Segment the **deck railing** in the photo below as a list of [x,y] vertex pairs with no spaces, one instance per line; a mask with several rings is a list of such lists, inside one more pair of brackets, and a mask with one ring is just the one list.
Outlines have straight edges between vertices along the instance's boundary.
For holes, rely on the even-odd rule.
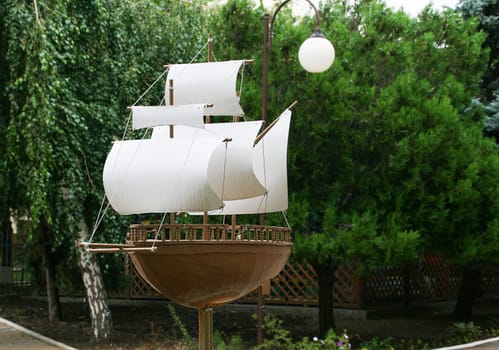
[[274,242],[278,243],[291,242],[291,229],[286,227],[259,225],[240,225],[218,224],[165,224],[161,226],[156,224],[134,224],[130,226],[130,231],[127,236],[128,242],[143,242],[151,240],[164,242],[171,241],[249,241]]

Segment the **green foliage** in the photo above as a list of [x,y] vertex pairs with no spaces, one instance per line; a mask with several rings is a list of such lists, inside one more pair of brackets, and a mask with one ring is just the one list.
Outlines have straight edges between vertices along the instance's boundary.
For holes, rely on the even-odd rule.
[[483,46],[489,53],[487,65],[487,69],[480,82],[481,91],[477,99],[474,101],[475,105],[479,105],[483,108],[482,111],[485,115],[485,132],[490,136],[495,137],[496,143],[499,142],[499,53],[498,44],[499,40],[497,14],[499,11],[499,2],[495,0],[461,0],[459,8],[464,18],[476,18],[479,22],[478,30],[481,30],[486,36]]
[[256,61],[248,67],[244,68],[243,90],[241,96],[241,105],[245,113],[245,119],[250,120],[255,120],[260,119],[261,105],[262,50],[261,45],[263,34],[263,9],[260,7],[255,7],[255,3],[250,0],[229,0],[223,6],[213,9],[207,24],[209,30],[213,35],[213,49],[214,55],[217,60],[233,59],[253,59]]
[[[337,58],[331,69],[321,75],[309,75],[295,68],[293,52],[274,50],[279,60],[290,64],[273,66],[279,96],[300,96],[300,102],[294,114],[290,139],[290,209],[294,214],[305,208],[309,218],[298,215],[296,221],[290,216],[291,226],[300,228],[294,231],[296,245],[295,253],[307,259],[314,259],[329,264],[360,260],[368,266],[402,263],[416,257],[422,249],[444,251],[467,262],[477,257],[477,249],[493,250],[479,243],[496,240],[497,196],[496,153],[489,143],[482,139],[480,123],[464,112],[477,91],[486,56],[481,46],[485,35],[476,31],[477,21],[464,19],[451,11],[437,12],[427,9],[415,20],[400,12],[393,12],[382,3],[360,1],[347,8],[335,2],[327,2],[322,9],[322,29],[337,47]],[[287,37],[306,30],[301,26],[296,26]],[[273,44],[286,44],[277,32]]]
[[[199,15],[203,3],[178,2],[174,1],[128,2],[95,0],[83,2],[74,0],[54,1],[37,1],[37,13],[33,2],[5,1],[0,7],[2,17],[0,66],[4,72],[0,94],[2,152],[0,163],[0,184],[2,207],[15,216],[28,218],[30,235],[26,237],[27,248],[36,256],[36,246],[40,244],[40,232],[45,230],[56,262],[62,266],[75,266],[74,261],[77,252],[73,241],[78,240],[80,219],[93,224],[99,209],[103,192],[100,180],[105,157],[112,140],[121,137],[127,114],[126,109],[157,76],[164,63],[186,61],[202,47],[205,18]],[[127,221],[109,212],[96,235],[111,242],[123,242]],[[102,259],[105,273],[116,278],[116,260],[109,256]],[[149,98],[157,102],[162,91],[154,91]],[[10,224],[7,220],[2,220],[3,226]]]
[[196,347],[194,342],[187,329],[183,323],[181,319],[177,314],[175,308],[173,304],[168,304],[167,306],[170,316],[174,322],[174,324],[179,330],[185,343],[187,348],[190,349],[195,349]]
[[497,329],[499,332],[499,317],[491,317],[489,322],[491,326],[492,329]]
[[361,343],[361,350],[395,350],[394,346],[392,345],[393,341],[393,339],[392,338],[388,338],[382,339],[376,337],[372,339]]
[[452,337],[456,337],[465,338],[469,337],[472,338],[476,338],[481,332],[481,328],[473,323],[474,322],[461,322],[457,323],[453,323],[449,330],[449,335]]
[[342,335],[338,335],[332,330],[329,331],[324,339],[315,338],[311,340],[308,338],[304,338],[298,341],[292,339],[290,332],[282,327],[282,320],[270,314],[265,314],[263,328],[266,334],[263,343],[254,349],[279,349],[300,350],[323,349],[331,349],[344,350],[352,348],[348,336],[345,331]]
[[496,337],[499,333],[499,328],[492,323],[490,327],[486,328],[483,328],[476,324],[472,322],[459,322],[457,323],[453,323],[449,328],[447,332],[447,336],[446,340],[442,342],[442,345],[452,345],[459,344],[468,343],[479,340]]
[[[441,339],[435,339],[430,342],[423,339],[396,339],[391,337],[385,338],[375,337],[371,339],[362,341],[359,348],[363,350],[391,350],[398,349],[417,350],[428,349],[466,343],[479,340],[485,337],[493,337],[497,335],[497,331],[492,328],[485,330],[472,323],[455,323],[449,329],[448,334],[443,334]],[[264,324],[264,328],[266,335],[263,344],[255,348],[258,349],[342,349],[351,349],[350,339],[345,330],[340,336],[331,330],[323,340],[314,337],[314,339],[304,338],[300,340],[292,339],[290,332],[282,327],[282,321],[276,317],[269,314],[265,315]]]
[[213,336],[213,348],[216,350],[242,350],[246,349],[246,348],[242,341],[241,337],[237,335],[231,336],[226,341],[218,330],[215,330]]
[[370,213],[366,213],[362,216],[356,215],[347,218],[353,223],[344,223],[345,217],[338,215],[334,207],[328,206],[325,213],[323,227],[317,232],[297,236],[295,242],[294,253],[297,258],[306,260],[317,266],[332,268],[349,259],[360,264],[361,271],[365,271],[402,263],[412,260],[417,256],[417,244],[419,237],[418,233],[413,231],[403,231],[397,225],[397,221],[394,215],[390,217],[385,231],[381,231],[377,226],[376,217]]
[[[294,18],[289,9],[283,9],[276,18],[269,67],[269,116],[276,115],[296,98],[300,102],[293,112],[288,157],[290,202],[288,215],[294,238],[294,256],[329,268],[341,263],[360,262],[366,268],[405,263],[421,254],[437,251],[462,264],[480,264],[497,260],[498,214],[498,182],[497,153],[492,144],[483,140],[481,120],[484,111],[469,109],[472,99],[477,95],[488,57],[482,45],[487,38],[486,34],[477,30],[481,24],[475,17],[464,18],[455,11],[436,12],[429,7],[414,19],[400,11],[394,12],[381,1],[323,1],[321,5],[321,29],[336,47],[336,59],[332,67],[322,74],[307,74],[298,64],[297,55],[299,44],[309,36],[314,24],[314,18]],[[237,53],[254,50],[259,58],[253,39],[258,27],[246,1],[229,1],[225,14],[249,14],[219,21],[219,32],[237,33],[237,38],[224,34],[224,44],[238,48]],[[251,104],[258,103],[257,87],[249,86],[254,92]],[[261,67],[257,59],[252,69],[258,73]]]
[[261,29],[262,25],[263,12],[261,8],[255,8],[255,2],[248,0],[229,0],[221,7],[215,9],[209,19],[210,24],[209,27],[214,36],[214,48],[216,52],[216,58],[223,60],[238,58],[251,58],[252,56],[244,57],[249,54],[252,55],[260,50],[263,33]]
[[[289,348],[293,342],[290,336],[290,332],[282,327],[282,320],[276,317],[271,314],[265,314],[262,327],[265,333],[264,342],[256,349]],[[253,315],[254,319],[257,315]]]

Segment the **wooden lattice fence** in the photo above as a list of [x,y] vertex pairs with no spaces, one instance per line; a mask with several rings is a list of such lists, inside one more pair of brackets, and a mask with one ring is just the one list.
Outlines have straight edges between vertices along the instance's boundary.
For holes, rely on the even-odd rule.
[[499,269],[497,268],[486,268],[482,270],[482,284],[483,292],[486,293],[492,293],[499,294]]
[[365,291],[365,301],[366,305],[377,305],[396,300],[402,300],[407,301],[417,299],[422,299],[428,301],[435,301],[455,298],[457,294],[461,277],[461,270],[457,267],[452,265],[444,264],[439,256],[434,257],[427,257],[421,261],[401,267],[395,268],[386,268],[371,272],[363,280]]
[[[423,300],[428,301],[455,299],[460,286],[461,270],[456,266],[445,264],[440,257],[428,257],[416,263],[397,268],[385,268],[370,273],[362,277],[356,265],[341,266],[336,273],[336,282],[334,292],[335,306],[345,308],[360,308],[385,304],[395,301]],[[308,305],[318,305],[318,294],[319,288],[317,275],[311,264],[288,263],[285,267],[271,282],[269,295],[265,296],[265,303],[269,304]],[[126,263],[130,284],[129,290],[126,294],[130,298],[162,297],[142,279],[135,270],[132,264]],[[483,293],[499,293],[499,268],[489,268],[483,270],[483,281],[482,285]],[[258,299],[257,290],[237,300],[241,303],[255,303]]]

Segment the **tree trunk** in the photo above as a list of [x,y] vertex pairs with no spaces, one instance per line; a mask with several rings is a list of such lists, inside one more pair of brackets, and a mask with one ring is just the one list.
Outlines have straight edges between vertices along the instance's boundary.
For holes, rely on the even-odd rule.
[[338,267],[336,266],[332,268],[317,266],[313,266],[318,276],[319,282],[319,331],[320,337],[324,338],[330,329],[335,329],[334,310],[334,299],[333,290],[336,278],[335,273]]
[[[3,210],[1,215],[3,216],[0,220],[0,284],[8,284],[12,283],[12,231],[10,219],[8,210]],[[0,206],[0,210],[2,210],[3,206]]]
[[46,290],[48,302],[49,321],[60,321],[62,317],[61,314],[61,308],[56,279],[56,270],[52,255],[50,235],[48,227],[43,222],[40,227],[40,233],[42,249],[42,261],[45,277]]
[[460,321],[469,322],[472,320],[472,313],[475,299],[478,295],[481,287],[481,269],[477,268],[465,267],[463,273],[462,277],[462,281],[457,300],[454,309],[453,314],[456,319]]
[[0,220],[0,232],[1,230],[0,239],[0,266],[5,267],[12,267],[12,232],[11,223],[9,219],[9,214],[3,216],[2,220]]
[[[101,271],[95,256],[81,249],[79,264],[82,275],[82,279],[86,290],[87,299],[90,310],[91,324],[92,330],[91,334],[93,342],[103,342],[110,338],[112,331],[112,321],[111,312],[107,304],[107,298],[103,282]],[[80,237],[87,237],[88,229],[83,219],[80,223]]]
[[410,295],[411,289],[411,267],[409,264],[405,264],[403,268],[403,285],[404,303],[405,305],[409,305],[411,301],[411,293]]

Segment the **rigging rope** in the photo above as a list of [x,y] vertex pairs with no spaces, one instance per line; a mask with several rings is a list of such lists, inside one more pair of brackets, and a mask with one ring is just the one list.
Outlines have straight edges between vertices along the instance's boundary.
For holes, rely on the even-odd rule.
[[92,231],[90,238],[88,241],[88,242],[92,242],[94,236],[108,209],[110,205],[109,201],[105,209],[103,211],[103,207],[105,202],[106,196],[104,195],[102,199],[101,205],[95,222]]
[[227,160],[228,142],[230,141],[226,140],[225,141],[225,150],[224,161],[224,165],[222,181],[222,187],[221,200],[224,201],[225,183],[226,176]]
[[[265,150],[265,140],[263,137],[261,140],[262,144],[263,162],[263,168],[264,186],[266,189],[268,188],[267,183],[266,163]],[[267,210],[267,201],[265,201],[265,209],[264,207],[265,213]],[[266,193],[264,197],[268,197],[268,193]],[[262,199],[263,201],[263,198]]]
[[245,68],[245,64],[242,64],[241,74],[241,78],[239,90],[239,99],[241,99],[243,88],[244,74]]
[[190,64],[194,61],[207,46],[209,42],[209,41],[210,40],[206,41],[205,45],[199,50],[197,54],[193,57],[189,63]]
[[151,247],[151,251],[155,251],[156,249],[156,243],[160,234],[162,226],[163,226],[165,218],[166,218],[167,212],[165,212],[163,216],[154,240],[153,243],[153,245]]
[[134,106],[151,90],[154,85],[156,85],[159,80],[167,73],[169,69],[165,69],[159,77],[144,91],[144,93],[131,105]]
[[281,213],[285,221],[288,228],[291,228],[287,218],[286,211],[281,211]]
[[[148,87],[132,105],[132,107],[137,105],[148,92],[157,84],[160,80],[169,70],[168,68],[163,71],[155,81]],[[124,140],[129,127],[132,116],[132,112],[130,111],[125,127],[122,137],[122,140]]]
[[132,112],[130,111],[129,115],[127,119],[127,120],[121,140],[124,140],[126,136],[126,134],[128,130],[129,125],[131,121],[132,116]]
[[218,62],[218,60],[212,51],[212,55],[215,62]]

